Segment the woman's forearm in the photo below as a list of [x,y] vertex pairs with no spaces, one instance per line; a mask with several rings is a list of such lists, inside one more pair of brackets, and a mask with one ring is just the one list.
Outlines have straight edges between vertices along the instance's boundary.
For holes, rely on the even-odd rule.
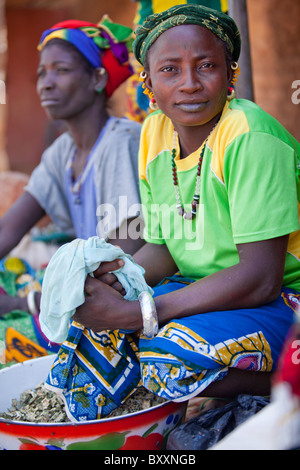
[[[276,239],[242,245],[239,247],[240,263],[217,272],[175,292],[160,296],[155,299],[160,324],[164,324],[173,318],[178,318],[206,312],[256,307],[270,302],[279,296],[282,284],[286,249],[288,237],[281,237]],[[275,252],[277,256],[270,256]]]
[[164,277],[171,276],[176,273],[178,269],[168,250],[167,246],[164,244],[154,244],[146,243],[133,257],[135,262],[141,266],[145,269],[145,278],[147,283],[152,287],[159,283]]
[[254,306],[260,305],[265,295],[262,286],[249,283],[249,278],[241,272],[238,265],[237,265],[211,275],[179,290],[155,298],[156,307],[158,312],[159,322],[161,325],[166,323],[173,318],[179,318],[201,313],[214,311],[229,310],[237,308],[248,308]]
[[0,227],[0,259],[1,259],[8,255],[10,251],[14,248],[15,248],[22,238],[22,236],[17,236],[17,234],[13,234],[10,230],[8,230],[4,227],[5,228]]
[[0,259],[7,255],[20,241],[25,234],[45,215],[45,212],[34,197],[25,191],[22,195],[4,215],[0,221]]
[[[255,307],[271,301],[279,296],[282,282],[288,236],[275,239],[241,245],[238,248],[240,259],[239,263],[215,273],[178,290],[155,298],[155,302],[160,326],[174,319],[206,312]],[[75,319],[89,328],[99,331],[103,329],[139,329],[142,325],[142,317],[139,302],[125,300],[117,291],[98,279],[88,276],[85,285],[86,300],[84,304],[77,309]],[[156,279],[160,280],[164,277],[172,275],[177,269],[165,245],[145,245],[133,258],[146,269],[146,279],[148,283]]]

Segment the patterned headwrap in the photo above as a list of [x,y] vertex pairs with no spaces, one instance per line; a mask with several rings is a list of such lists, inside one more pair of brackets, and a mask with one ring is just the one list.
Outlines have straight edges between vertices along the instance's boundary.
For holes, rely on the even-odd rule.
[[40,52],[51,39],[58,38],[72,43],[94,68],[104,67],[108,75],[108,82],[105,90],[108,97],[113,93],[116,88],[130,76],[134,73],[129,61],[129,53],[132,49],[133,36],[133,32],[131,28],[112,22],[106,14],[97,25],[89,22],[76,20],[68,20],[56,24],[42,34],[38,48]]
[[208,29],[219,38],[229,45],[233,60],[237,61],[239,57],[241,45],[240,34],[236,24],[232,18],[226,14],[200,5],[192,4],[187,5],[177,5],[163,12],[148,16],[143,24],[135,31],[136,37],[133,43],[133,51],[137,60],[144,66],[147,51],[160,35],[172,27],[187,24],[199,25]]

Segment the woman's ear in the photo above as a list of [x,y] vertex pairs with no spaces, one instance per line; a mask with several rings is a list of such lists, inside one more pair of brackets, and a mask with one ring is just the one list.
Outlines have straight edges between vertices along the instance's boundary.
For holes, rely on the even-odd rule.
[[228,84],[229,87],[232,86],[233,79],[234,73],[234,72],[232,68],[230,63],[227,67]]
[[145,79],[144,84],[145,82],[145,86],[149,91],[149,92],[153,93],[152,84],[151,78],[149,74],[149,72],[147,72],[147,77]]
[[229,85],[235,87],[236,83],[238,79],[238,75],[240,75],[240,68],[238,62],[234,61],[233,62],[232,61],[228,70],[228,74],[231,85]]
[[95,69],[95,91],[99,93],[99,92],[104,90],[107,84],[108,76],[106,70],[102,67],[100,68]]

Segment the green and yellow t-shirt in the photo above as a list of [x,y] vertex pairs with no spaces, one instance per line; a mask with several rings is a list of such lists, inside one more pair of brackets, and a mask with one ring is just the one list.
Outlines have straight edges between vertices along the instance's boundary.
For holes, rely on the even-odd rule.
[[[290,234],[283,284],[300,291],[300,246],[299,211],[300,185],[299,181],[300,167],[299,163],[300,145],[292,135],[277,121],[251,101],[235,99],[226,104],[219,122],[207,141],[201,170],[200,199],[197,215],[193,220],[185,220],[178,214],[172,175],[173,124],[161,111],[150,114],[144,122],[141,135],[139,171],[142,206],[145,219],[144,238],[148,243],[166,244],[182,275],[196,279],[200,279],[222,269],[238,263],[237,244],[264,240]],[[178,182],[182,203],[187,211],[191,210],[191,203],[195,192],[196,174],[201,147],[184,159],[180,159],[178,146],[176,159]]]

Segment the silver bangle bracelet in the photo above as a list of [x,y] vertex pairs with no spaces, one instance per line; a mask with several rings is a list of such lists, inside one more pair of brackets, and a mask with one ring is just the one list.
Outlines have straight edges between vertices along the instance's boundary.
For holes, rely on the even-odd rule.
[[154,300],[151,294],[146,291],[144,291],[139,294],[138,299],[140,304],[143,321],[143,327],[142,334],[150,339],[157,335],[158,329],[158,320],[156,308]]
[[27,303],[29,311],[31,315],[35,315],[38,313],[38,309],[35,300],[35,295],[37,291],[33,290],[32,290],[28,293],[27,298]]

